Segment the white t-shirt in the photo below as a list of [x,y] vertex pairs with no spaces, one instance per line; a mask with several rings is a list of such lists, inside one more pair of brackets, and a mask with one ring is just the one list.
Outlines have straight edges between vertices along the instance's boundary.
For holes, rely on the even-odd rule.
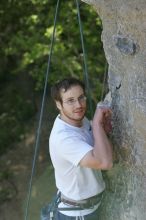
[[[82,200],[96,195],[101,192],[105,189],[105,184],[102,178],[101,171],[89,168],[79,166],[80,161],[87,153],[93,149],[93,136],[91,128],[90,123],[87,118],[83,119],[83,127],[76,127],[69,124],[60,119],[58,115],[55,121],[51,132],[49,141],[50,153],[51,158],[55,171],[55,175],[56,185],[59,190],[64,195],[68,198],[75,200]],[[99,206],[95,206],[94,209],[90,209],[79,211],[60,211],[64,214],[70,216],[76,216],[85,215],[93,212]],[[64,207],[64,204],[60,204],[61,207]]]

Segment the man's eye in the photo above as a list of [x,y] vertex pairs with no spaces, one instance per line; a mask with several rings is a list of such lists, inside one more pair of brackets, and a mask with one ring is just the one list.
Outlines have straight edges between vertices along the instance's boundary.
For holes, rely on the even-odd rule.
[[77,99],[80,101],[84,100],[84,96],[81,96]]
[[83,95],[81,96],[80,96],[78,100],[82,102],[86,101],[86,97]]
[[74,103],[75,100],[73,99],[69,99],[67,102],[70,104]]

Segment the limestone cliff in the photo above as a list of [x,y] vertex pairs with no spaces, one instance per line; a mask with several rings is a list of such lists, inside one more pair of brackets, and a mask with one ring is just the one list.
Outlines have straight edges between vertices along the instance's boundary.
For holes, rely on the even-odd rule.
[[110,172],[105,172],[105,176],[107,183],[107,190],[101,207],[100,220],[146,220],[146,139],[146,0],[85,0],[83,1],[93,6],[102,20],[103,27],[102,38],[105,54],[109,65],[108,76],[109,87],[112,95],[113,119],[114,124],[113,135],[113,139],[115,155],[114,167]]

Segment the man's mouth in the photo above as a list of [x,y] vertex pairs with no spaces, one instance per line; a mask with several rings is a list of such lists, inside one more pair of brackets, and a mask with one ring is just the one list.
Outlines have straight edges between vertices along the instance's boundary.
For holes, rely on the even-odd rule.
[[84,111],[85,110],[82,109],[74,111],[74,113],[83,113]]

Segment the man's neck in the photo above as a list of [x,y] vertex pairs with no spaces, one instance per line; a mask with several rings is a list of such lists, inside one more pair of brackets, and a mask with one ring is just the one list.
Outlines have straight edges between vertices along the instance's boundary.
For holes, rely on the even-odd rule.
[[59,118],[65,122],[73,126],[78,127],[82,127],[83,123],[83,120],[76,120],[63,116],[65,115],[60,115]]

